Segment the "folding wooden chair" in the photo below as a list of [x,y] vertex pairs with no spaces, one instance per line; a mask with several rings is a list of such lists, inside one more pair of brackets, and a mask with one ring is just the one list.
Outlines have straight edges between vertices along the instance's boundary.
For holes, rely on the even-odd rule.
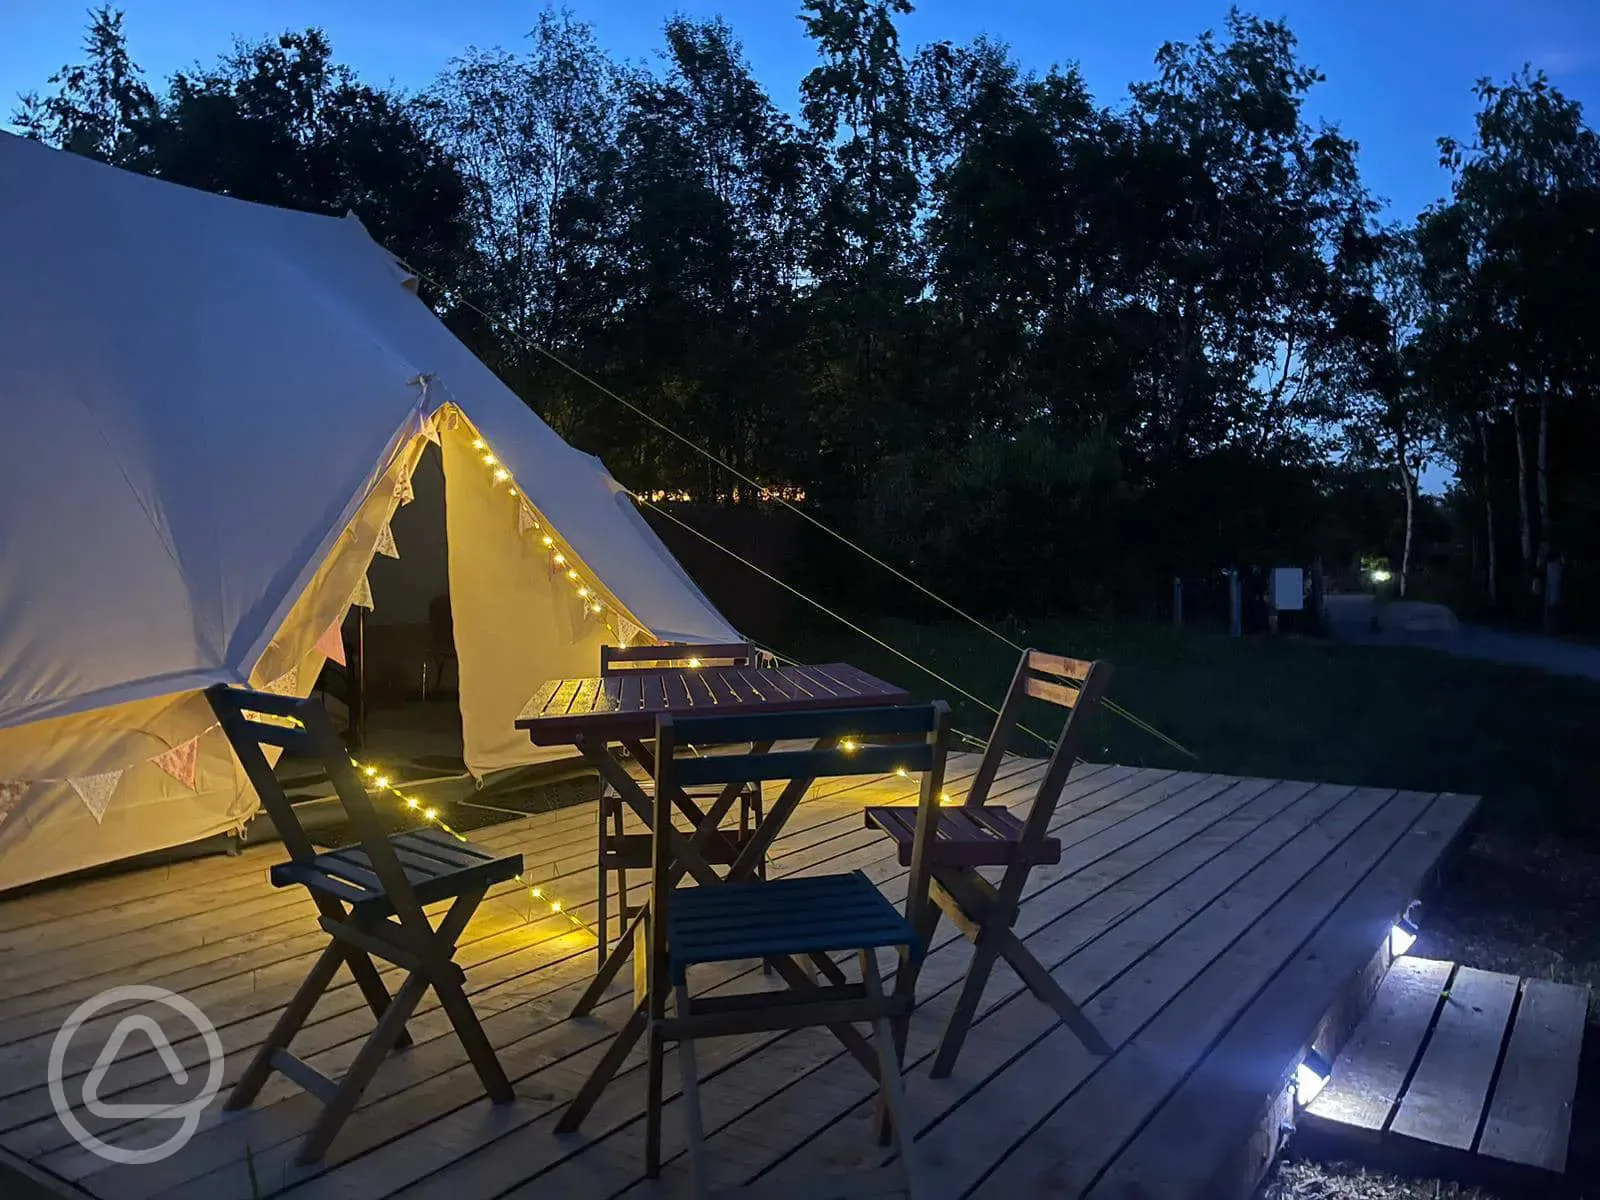
[[[615,874],[618,900],[617,929],[620,937],[639,909],[628,901],[628,871],[649,869],[651,860],[650,833],[625,833],[625,805],[612,787],[602,787],[598,814],[597,869],[598,962],[604,964],[610,945],[609,876]],[[656,676],[665,671],[722,667],[755,668],[758,651],[753,643],[679,644],[623,647],[603,645],[600,650],[601,678],[638,678]],[[724,865],[732,863],[761,819],[763,811],[760,786],[756,784],[741,788],[738,794],[738,829],[709,841],[704,851],[709,861]],[[717,790],[687,789],[690,819],[695,821],[718,797]],[[766,863],[763,857],[756,875],[765,879]]]
[[[1023,889],[1033,867],[1060,862],[1060,841],[1047,835],[1061,794],[1112,674],[1110,664],[1071,659],[1030,650],[1024,651],[964,804],[940,811],[935,837],[927,841],[926,869],[933,906],[930,910],[933,925],[942,911],[974,944],[973,959],[942,1038],[931,1073],[935,1079],[950,1075],[996,958],[1004,957],[1033,994],[1046,1003],[1094,1054],[1109,1054],[1110,1046],[1013,931]],[[1020,821],[1007,806],[984,804],[1029,697],[1070,709],[1026,818]],[[866,826],[882,830],[897,842],[899,862],[917,872],[916,843],[918,810],[900,805],[865,809]],[[984,867],[1004,869],[997,887],[978,872]]]
[[[770,841],[817,777],[888,774],[898,768],[922,772],[923,810],[935,812],[943,777],[948,709],[938,705],[731,717],[659,718],[651,908],[635,962],[644,962],[648,1025],[647,1176],[659,1174],[665,1043],[677,1041],[695,1194],[705,1195],[707,1184],[694,1043],[701,1038],[826,1025],[879,1081],[881,1101],[910,1190],[914,1173],[901,1078],[891,1022],[909,1017],[914,1000],[909,993],[885,994],[876,954],[882,948],[898,950],[901,971],[913,970],[926,945],[917,933],[918,911],[902,916],[861,872],[751,881],[751,859],[734,866],[729,882],[708,881],[681,891],[674,887],[687,868],[679,859],[685,840],[668,825],[675,792],[682,786],[752,780],[788,780],[761,831]],[[694,995],[690,988],[690,967],[740,960],[770,960],[790,990]],[[814,741],[815,749],[681,758],[670,752],[690,739],[701,745],[746,743],[768,747],[787,738]],[[914,741],[847,752],[836,747],[845,736],[894,735]],[[842,952],[858,954],[861,980],[852,983],[831,956]],[[871,1022],[875,1046],[862,1039],[852,1022]],[[812,962],[811,972],[794,960],[799,955]],[[672,1016],[666,1014],[669,988],[674,998]]]
[[[273,1071],[278,1071],[321,1100],[325,1107],[303,1143],[298,1162],[319,1162],[389,1050],[411,1044],[404,1025],[431,985],[492,1101],[511,1102],[513,1091],[463,991],[464,971],[453,961],[456,943],[489,888],[521,873],[521,855],[498,856],[437,830],[423,829],[385,836],[360,781],[320,702],[217,686],[207,691],[209,701],[291,857],[269,871],[274,886],[305,886],[309,891],[331,940],[228,1097],[226,1109],[249,1107]],[[288,1047],[342,964],[347,965],[378,1023],[341,1080],[332,1080],[291,1053]],[[317,854],[261,749],[265,744],[322,760],[360,844]],[[373,955],[407,972],[398,992],[391,996],[372,960]],[[422,906],[453,901],[435,927]]]

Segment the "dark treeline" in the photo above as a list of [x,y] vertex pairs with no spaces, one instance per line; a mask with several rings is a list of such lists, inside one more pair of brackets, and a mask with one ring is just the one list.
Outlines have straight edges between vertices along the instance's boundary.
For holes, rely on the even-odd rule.
[[[262,202],[360,217],[373,234],[425,276],[427,300],[547,420],[635,489],[756,514],[772,505],[551,362],[542,346],[956,599],[988,613],[1155,607],[1172,574],[1204,575],[1230,563],[1387,561],[1401,582],[1528,616],[1539,612],[1548,562],[1565,563],[1564,609],[1573,614],[1600,558],[1600,472],[1595,465],[1600,330],[1586,293],[1600,274],[1600,146],[1576,105],[1535,73],[1477,87],[1474,140],[1440,143],[1452,193],[1413,221],[1384,226],[1349,138],[1306,120],[1303,102],[1320,80],[1283,24],[1232,12],[1221,30],[1159,48],[1150,77],[1107,105],[1071,66],[1031,74],[998,42],[903,47],[895,26],[910,0],[802,0],[800,20],[817,56],[794,104],[776,102],[752,73],[728,24],[672,18],[653,64],[617,62],[571,14],[548,11],[517,50],[465,50],[426,91],[411,96],[360,81],[316,30],[245,45],[152,87],[129,56],[120,13],[93,13],[82,65],[64,68],[13,117],[27,134],[137,171]],[[785,569],[839,592],[870,569],[816,540]],[[1419,494],[1420,475],[1454,470],[1458,482],[1443,500]]]

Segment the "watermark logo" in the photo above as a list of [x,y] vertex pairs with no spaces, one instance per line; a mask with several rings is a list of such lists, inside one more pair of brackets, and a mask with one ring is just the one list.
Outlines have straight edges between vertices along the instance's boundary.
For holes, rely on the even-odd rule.
[[[224,1051],[215,1027],[196,1005],[176,993],[150,985],[128,985],[101,992],[76,1008],[53,1040],[48,1065],[48,1084],[53,1106],[64,1127],[87,1151],[116,1164],[134,1165],[158,1162],[178,1152],[197,1131],[201,1114],[219,1092],[224,1074]],[[200,1034],[209,1055],[208,1074],[199,1094],[178,1104],[115,1104],[100,1099],[99,1090],[111,1065],[133,1033],[141,1033],[154,1047],[170,1075],[180,1086],[188,1084],[190,1075],[173,1048],[172,1039],[152,1015],[132,1012],[116,1024],[82,1084],[82,1107],[95,1117],[108,1120],[170,1122],[176,1127],[164,1141],[139,1150],[108,1144],[83,1126],[68,1099],[63,1081],[66,1051],[82,1025],[107,1007],[131,1002],[160,1004]],[[186,1029],[179,1036],[191,1036]]]

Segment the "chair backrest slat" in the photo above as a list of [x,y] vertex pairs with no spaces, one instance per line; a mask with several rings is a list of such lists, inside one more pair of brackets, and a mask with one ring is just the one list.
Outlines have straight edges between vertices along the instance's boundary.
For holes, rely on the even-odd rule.
[[737,643],[697,644],[686,643],[625,647],[603,645],[600,650],[600,676],[681,670],[691,665],[744,667],[755,665],[757,652],[753,643]]
[[1074,707],[1078,699],[1079,687],[1049,681],[1031,673],[1025,680],[1024,689],[1027,696],[1068,708]]
[[715,714],[703,716],[677,716],[675,723],[680,744],[734,744],[770,740],[868,737],[925,734],[932,728],[931,708],[927,705],[898,705],[771,713]]
[[1028,669],[1043,674],[1052,675],[1081,682],[1087,678],[1089,672],[1094,665],[1094,661],[1074,659],[1030,649],[1024,653]]
[[852,751],[841,749],[826,750],[780,751],[750,755],[714,755],[683,759],[677,763],[673,773],[678,783],[685,786],[850,775],[886,775],[900,772],[923,772],[931,767],[935,751],[929,744],[901,746],[868,746]]

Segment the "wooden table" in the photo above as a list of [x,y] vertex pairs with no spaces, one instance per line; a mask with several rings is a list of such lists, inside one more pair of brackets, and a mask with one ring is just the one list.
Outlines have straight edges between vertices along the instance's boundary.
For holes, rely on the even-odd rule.
[[[818,666],[785,666],[765,669],[729,667],[637,672],[601,677],[549,681],[541,687],[514,722],[538,745],[572,744],[645,824],[654,827],[651,798],[612,748],[619,743],[649,774],[654,774],[654,753],[646,743],[654,738],[657,716],[740,714],[876,707],[908,703],[910,693],[847,664],[837,663]],[[749,841],[726,873],[719,875],[700,853],[738,796],[741,784],[731,783],[704,812],[685,796],[673,798],[695,825],[692,835],[672,834],[674,866],[704,887],[750,878],[798,804],[801,790],[791,788],[762,818]],[[645,1011],[642,990],[637,987],[633,1014],[559,1123],[558,1132],[575,1130],[642,1031]],[[642,905],[573,1009],[573,1017],[590,1012],[633,952],[635,930],[642,927],[648,908]],[[864,1041],[855,1034],[849,1049],[871,1057]],[[753,748],[761,754],[771,745]]]
[[910,699],[908,692],[845,663],[816,666],[736,667],[628,672],[606,677],[553,680],[543,684],[514,721],[517,728],[527,730],[534,745],[575,744],[578,738],[626,743],[652,739],[658,715],[703,716],[717,710],[742,713],[794,711],[903,704]]

